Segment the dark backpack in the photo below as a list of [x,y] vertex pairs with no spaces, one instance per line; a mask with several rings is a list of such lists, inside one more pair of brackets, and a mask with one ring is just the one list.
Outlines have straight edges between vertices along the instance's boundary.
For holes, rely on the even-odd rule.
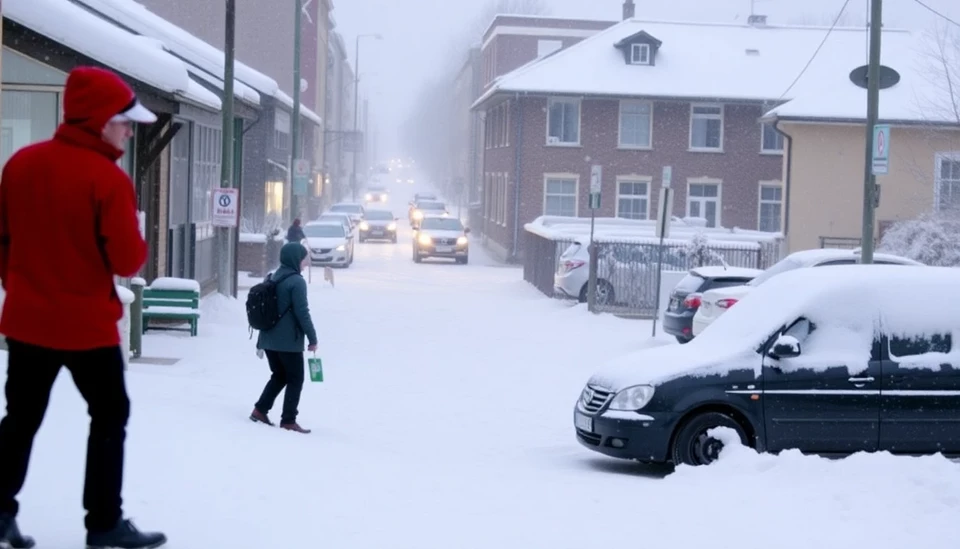
[[251,288],[247,296],[246,307],[248,321],[250,328],[262,331],[267,331],[273,328],[287,311],[279,312],[277,290],[278,283],[297,273],[289,273],[274,281],[271,275],[267,276],[263,282],[257,284]]

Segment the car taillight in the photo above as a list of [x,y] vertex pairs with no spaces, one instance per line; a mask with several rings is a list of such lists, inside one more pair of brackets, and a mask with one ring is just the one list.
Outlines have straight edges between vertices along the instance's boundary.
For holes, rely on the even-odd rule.
[[570,271],[585,265],[585,261],[579,260],[568,260],[563,262],[563,265],[566,271]]
[[701,294],[690,294],[685,298],[683,303],[686,308],[694,309],[700,307],[701,303]]
[[727,309],[733,306],[739,300],[731,298],[721,299],[717,301],[717,306],[723,309]]

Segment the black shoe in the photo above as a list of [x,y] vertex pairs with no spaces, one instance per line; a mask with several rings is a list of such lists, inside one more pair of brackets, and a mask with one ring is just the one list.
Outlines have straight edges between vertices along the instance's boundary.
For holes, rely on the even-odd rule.
[[151,549],[159,547],[165,544],[167,540],[165,535],[161,533],[148,533],[139,531],[130,520],[120,520],[116,526],[109,531],[97,533],[88,532],[86,538],[87,549]]
[[0,516],[0,544],[0,548],[9,547],[13,549],[28,549],[35,546],[35,540],[31,537],[22,535],[19,529],[15,517],[8,516]]

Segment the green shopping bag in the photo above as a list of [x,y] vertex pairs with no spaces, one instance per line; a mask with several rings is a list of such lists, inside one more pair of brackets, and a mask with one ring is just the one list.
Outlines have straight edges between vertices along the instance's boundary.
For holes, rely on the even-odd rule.
[[323,377],[322,360],[321,358],[315,356],[308,359],[308,365],[310,376],[312,382],[322,382],[324,381]]

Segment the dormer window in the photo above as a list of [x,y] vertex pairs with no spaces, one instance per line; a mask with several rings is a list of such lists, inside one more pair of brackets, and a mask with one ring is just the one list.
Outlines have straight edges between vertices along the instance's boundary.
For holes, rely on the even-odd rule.
[[631,45],[631,64],[648,65],[650,64],[650,45],[645,43],[636,43]]

